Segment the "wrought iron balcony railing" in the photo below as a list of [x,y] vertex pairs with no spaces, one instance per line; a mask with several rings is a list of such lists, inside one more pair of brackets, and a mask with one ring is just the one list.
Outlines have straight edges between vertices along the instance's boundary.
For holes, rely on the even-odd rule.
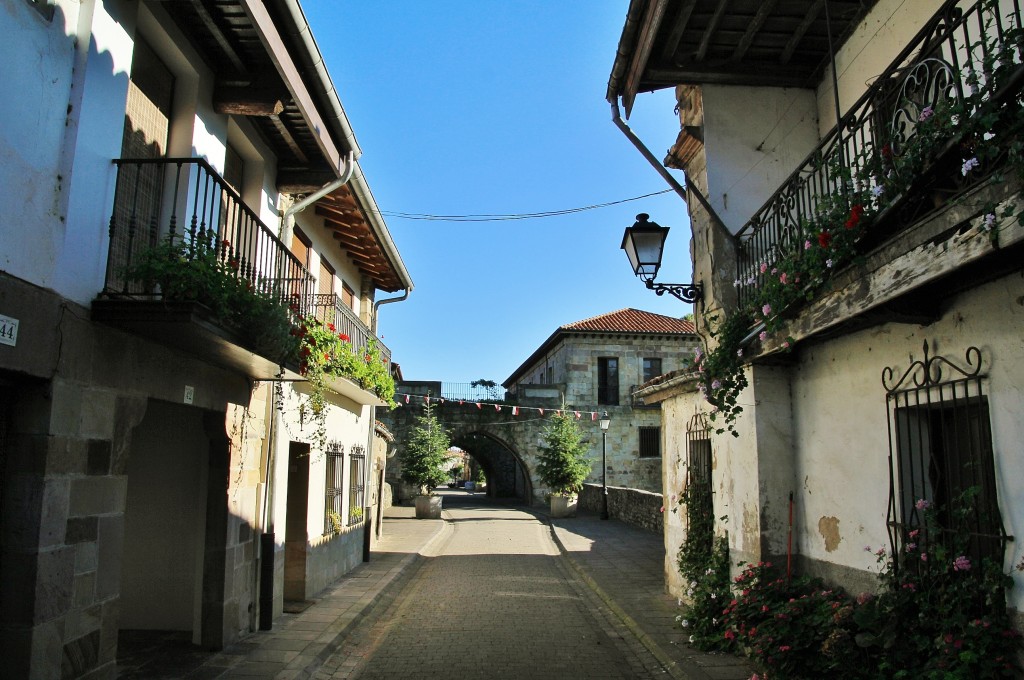
[[[868,192],[880,186],[889,173],[898,172],[898,159],[910,150],[922,124],[933,111],[958,105],[968,107],[964,113],[969,118],[982,100],[1000,97],[1003,101],[1020,94],[1022,6],[1016,0],[948,0],[802,163],[738,233],[738,281],[740,305],[750,301],[771,275],[770,264],[784,258],[800,258],[812,231],[815,218],[830,205],[844,204],[850,209],[849,192]],[[973,175],[953,178],[939,193],[946,201],[982,179]],[[910,223],[913,217],[935,207],[934,196],[917,202],[916,213],[901,210],[901,219],[886,222],[894,230]],[[900,185],[913,187],[914,178],[905,177]]]
[[[110,242],[104,294],[110,297],[159,298],[166,296],[159,286],[129,275],[147,252],[161,245],[177,246],[182,268],[201,263],[229,275],[253,291],[297,305],[302,314],[314,291],[314,279],[304,266],[226,181],[202,158],[160,158],[156,159],[116,159],[117,175],[114,203],[109,225]],[[192,266],[199,273],[203,268]]]
[[310,305],[312,314],[323,323],[332,323],[338,332],[349,336],[352,347],[358,351],[365,349],[372,339],[390,368],[391,352],[370,330],[359,318],[348,305],[344,304],[339,296],[333,294],[316,294],[312,296]]

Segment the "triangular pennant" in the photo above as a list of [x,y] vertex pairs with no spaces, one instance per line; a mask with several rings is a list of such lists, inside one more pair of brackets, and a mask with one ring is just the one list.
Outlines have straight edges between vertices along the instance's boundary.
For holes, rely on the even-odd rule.
[[581,415],[579,411],[575,411],[574,413],[577,420],[581,419]]
[[407,403],[407,405],[410,401],[410,395],[406,394],[405,397],[405,403]]
[[544,412],[544,409],[542,408],[538,408],[539,414],[539,415],[543,416]]
[[592,421],[596,421],[597,419],[597,413],[595,412],[591,412],[592,420]]
[[501,406],[497,404],[494,405],[496,411],[500,412],[501,410]]
[[518,406],[514,406],[512,411],[512,415],[516,417],[519,413],[519,408]]
[[477,401],[476,406],[478,409],[482,409],[482,404],[478,402]]

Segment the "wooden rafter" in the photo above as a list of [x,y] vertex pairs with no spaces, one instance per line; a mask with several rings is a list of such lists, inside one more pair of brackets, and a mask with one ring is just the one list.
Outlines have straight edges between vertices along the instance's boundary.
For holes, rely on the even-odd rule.
[[754,18],[747,27],[746,31],[738,43],[732,57],[733,61],[741,61],[745,55],[754,39],[760,31],[769,15],[777,4],[778,0],[762,0],[757,12]]
[[696,62],[700,62],[704,60],[710,45],[711,41],[728,6],[730,0],[720,0],[712,17],[703,35],[695,57]]
[[809,9],[804,18],[793,33],[789,41],[781,54],[779,63],[783,65],[788,64],[791,59],[794,52],[817,17],[824,7],[825,0],[818,0]]
[[686,0],[680,8],[672,27],[665,41],[661,56],[664,63],[673,63],[681,39],[687,27],[694,8],[697,4],[697,0]]
[[204,28],[216,43],[218,47],[234,69],[239,75],[246,74],[248,70],[244,63],[207,9],[206,4],[201,0],[192,0],[191,5]]

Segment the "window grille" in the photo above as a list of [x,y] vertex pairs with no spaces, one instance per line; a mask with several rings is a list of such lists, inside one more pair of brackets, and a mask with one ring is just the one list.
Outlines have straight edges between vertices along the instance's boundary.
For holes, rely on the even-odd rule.
[[638,426],[639,438],[639,457],[660,457],[661,453],[660,449],[661,429],[659,426]]
[[332,517],[336,517],[341,522],[343,508],[344,470],[343,462],[344,452],[343,446],[335,442],[330,442],[325,453],[326,459],[325,505],[324,522],[324,536],[335,532],[335,527]]
[[352,449],[350,456],[350,487],[348,521],[349,526],[363,521],[365,479],[365,449],[359,445]]
[[703,540],[707,541],[706,550],[710,554],[714,536],[713,507],[712,464],[711,429],[704,413],[696,412],[687,425],[687,450],[686,483],[687,515],[690,521],[686,531],[700,530],[703,534]]
[[[948,540],[955,533],[969,535],[970,558],[978,564],[984,558],[991,558],[1001,565],[1007,539],[998,508],[988,400],[986,393],[987,374],[981,372],[981,352],[974,346],[966,350],[966,369],[941,356],[930,356],[927,340],[923,346],[924,359],[914,361],[896,381],[890,367],[883,369],[882,382],[886,390],[890,451],[890,480],[888,527],[893,555],[904,549],[911,531],[921,532],[912,540],[923,546],[930,540]],[[924,500],[934,513],[940,536],[927,536]],[[963,512],[953,512],[953,507],[962,508]]]

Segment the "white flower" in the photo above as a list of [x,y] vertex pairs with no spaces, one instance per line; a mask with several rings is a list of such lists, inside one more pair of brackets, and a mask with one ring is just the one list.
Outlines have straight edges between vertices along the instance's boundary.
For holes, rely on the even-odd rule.
[[996,215],[993,213],[989,213],[984,216],[983,225],[986,230],[990,230],[995,227]]
[[832,259],[830,258],[826,260],[826,265],[828,268],[832,268],[834,263]]
[[742,285],[742,281],[740,279],[736,279],[733,283],[734,287],[738,287]]
[[681,622],[682,620],[682,615],[678,615],[675,617],[675,621],[677,622]]
[[705,575],[712,575],[714,572],[715,571],[711,568],[708,568],[705,573]]
[[872,195],[876,198],[880,197],[884,192],[884,186],[880,185],[877,185],[872,188]]
[[692,635],[689,637],[689,641],[691,644],[695,642],[695,637],[696,636]]
[[980,164],[979,160],[975,156],[963,162],[962,168],[962,175],[967,176],[973,169],[977,168]]
[[681,626],[684,628],[688,628],[689,626],[689,622],[687,619],[683,619],[681,623]]
[[678,606],[682,606],[682,599],[680,596],[677,601]]
[[717,594],[715,593],[711,593],[710,595],[710,599],[715,600],[717,599]]

